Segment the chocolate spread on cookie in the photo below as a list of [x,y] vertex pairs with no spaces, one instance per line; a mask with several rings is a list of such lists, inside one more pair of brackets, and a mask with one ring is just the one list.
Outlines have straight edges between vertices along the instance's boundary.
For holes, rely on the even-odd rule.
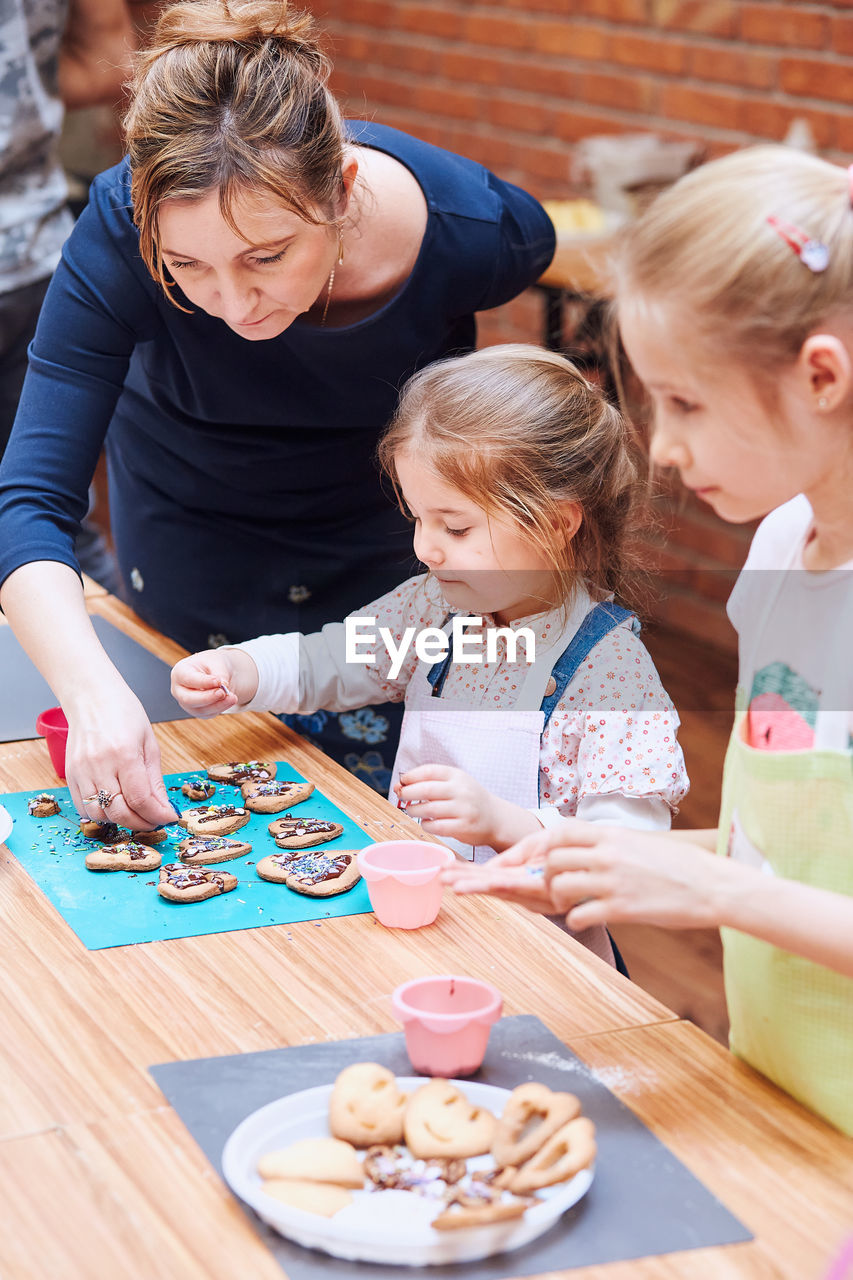
[[182,863],[165,864],[162,869],[169,883],[175,888],[181,890],[199,886],[203,886],[211,882],[217,883],[221,889],[224,887],[222,877],[214,873],[188,869]]
[[200,838],[192,838],[187,841],[188,847],[185,852],[195,854],[202,852],[218,851],[224,848],[232,848],[234,843],[230,840],[224,837],[215,836],[202,839]]
[[298,853],[293,857],[288,858],[284,855],[273,855],[275,861],[280,863],[288,873],[304,883],[315,884],[339,878],[353,860],[349,854],[340,854],[335,857],[320,853]]
[[302,785],[294,780],[274,780],[270,781],[260,781],[252,787],[251,797],[266,796],[278,796],[283,795],[295,787]]
[[261,761],[250,761],[246,762],[228,762],[227,766],[231,771],[231,779],[235,782],[243,782],[251,780],[262,780],[271,778],[270,772]]
[[278,835],[288,837],[332,831],[336,824],[327,821],[316,819],[293,819],[290,814],[286,814],[284,818],[279,821]]
[[243,814],[247,811],[241,807],[229,804],[221,804],[223,805],[211,806],[207,809],[198,810],[194,816],[196,821],[202,823]]

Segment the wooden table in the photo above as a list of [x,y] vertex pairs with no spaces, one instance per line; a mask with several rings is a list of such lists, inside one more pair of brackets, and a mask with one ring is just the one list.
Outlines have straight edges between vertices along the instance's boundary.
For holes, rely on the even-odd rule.
[[[579,234],[560,241],[550,265],[535,284],[544,296],[543,344],[551,350],[571,352],[573,341],[580,317],[584,316],[591,306],[602,302],[608,295],[606,284],[609,256],[612,250],[611,236],[591,235],[586,238]],[[568,327],[566,320],[574,308],[577,313],[574,322]]]
[[[405,978],[436,971],[461,971],[493,981],[504,993],[506,1014],[533,1013],[600,1074],[601,1078],[756,1235],[752,1243],[562,1272],[574,1280],[727,1280],[733,1278],[819,1280],[853,1225],[853,1146],[727,1054],[715,1043],[573,943],[547,922],[495,901],[447,897],[436,925],[416,932],[386,931],[370,915],[180,939],[88,952],[13,856],[1,850],[0,1025],[0,1277],[7,1280],[207,1280],[281,1280],[282,1273],[145,1069],[153,1063],[394,1031],[389,994]],[[389,836],[391,822],[421,839],[420,829],[270,716],[252,714],[156,725],[166,773],[225,758],[286,757],[377,839]],[[0,745],[0,792],[56,785],[43,741]],[[109,596],[92,596],[89,606],[170,662],[182,653]]]

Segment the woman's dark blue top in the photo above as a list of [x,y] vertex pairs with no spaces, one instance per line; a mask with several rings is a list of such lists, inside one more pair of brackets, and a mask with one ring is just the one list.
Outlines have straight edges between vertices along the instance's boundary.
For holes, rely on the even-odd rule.
[[135,610],[152,624],[192,650],[207,646],[212,636],[233,641],[268,632],[315,629],[384,592],[406,575],[412,562],[409,530],[382,484],[374,461],[375,442],[395,408],[400,386],[418,367],[475,346],[475,312],[507,302],[537,279],[552,258],[555,232],[543,210],[531,197],[469,161],[386,127],[355,122],[348,126],[352,142],[388,153],[411,170],[424,192],[429,213],[422,246],[410,278],[394,298],[370,317],[344,328],[321,328],[297,321],[274,340],[249,342],[197,307],[187,315],[169,302],[143,266],[131,215],[128,161],[98,176],[51,284],[34,341],[16,425],[0,471],[0,583],[19,566],[39,559],[76,566],[72,543],[86,507],[88,485],[106,434],[112,524],[119,561]]

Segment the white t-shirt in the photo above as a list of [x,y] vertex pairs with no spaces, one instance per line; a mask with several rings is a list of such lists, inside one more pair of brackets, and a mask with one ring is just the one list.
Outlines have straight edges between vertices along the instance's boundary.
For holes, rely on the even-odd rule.
[[769,750],[833,749],[853,752],[853,561],[823,573],[806,570],[802,555],[811,532],[814,514],[806,497],[801,494],[768,515],[756,531],[747,560],[728,602],[728,614],[739,636],[739,683],[749,699],[748,740],[754,748]]

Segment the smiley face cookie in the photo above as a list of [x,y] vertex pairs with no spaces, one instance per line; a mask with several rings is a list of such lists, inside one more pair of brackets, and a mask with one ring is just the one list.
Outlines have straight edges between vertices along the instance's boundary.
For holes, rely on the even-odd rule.
[[189,868],[182,863],[165,864],[161,869],[158,891],[161,896],[176,903],[191,903],[201,901],[217,895],[229,892],[237,887],[237,877],[227,872],[217,872],[204,868]]
[[186,828],[191,835],[200,836],[227,835],[245,826],[249,821],[251,816],[247,809],[230,804],[221,804],[204,807],[184,814]]
[[85,864],[88,870],[99,872],[121,871],[134,872],[153,870],[160,866],[162,859],[161,854],[148,846],[134,841],[127,840],[122,842],[93,849],[85,858]]
[[274,780],[272,781],[253,781],[242,784],[241,790],[246,807],[253,812],[262,813],[277,813],[303,802],[308,799],[315,789],[313,784],[289,780]]
[[408,1096],[400,1091],[394,1074],[382,1065],[370,1062],[355,1063],[344,1069],[336,1078],[329,1104],[329,1129],[334,1136],[359,1148],[370,1147],[377,1144],[393,1146],[402,1140],[404,1119]]
[[275,883],[283,884],[290,889],[307,896],[318,897],[334,896],[352,888],[361,878],[357,861],[357,851],[315,852],[303,852],[296,850],[267,856],[258,862],[256,869],[260,878]]
[[215,864],[245,856],[253,850],[250,843],[221,836],[212,836],[208,837],[192,836],[180,842],[177,848],[178,854],[183,863],[190,866],[208,863]]
[[290,848],[297,849],[309,847],[332,841],[343,834],[343,827],[337,823],[315,818],[293,817],[287,812],[282,818],[276,819],[267,826],[279,848]]
[[208,779],[215,783],[238,786],[247,781],[267,781],[276,777],[276,763],[267,761],[251,760],[243,762],[230,762],[212,765],[207,770]]
[[216,794],[217,788],[215,784],[209,781],[202,779],[191,779],[184,782],[181,787],[182,794],[191,800],[196,802],[200,801],[209,800]]
[[404,1138],[409,1149],[417,1158],[451,1157],[463,1159],[488,1153],[491,1149],[497,1123],[492,1113],[472,1105],[457,1088],[445,1080],[436,1077],[410,1096],[404,1119]]
[[39,818],[49,817],[60,813],[60,807],[55,796],[51,793],[43,792],[27,801],[27,810],[29,815]]

